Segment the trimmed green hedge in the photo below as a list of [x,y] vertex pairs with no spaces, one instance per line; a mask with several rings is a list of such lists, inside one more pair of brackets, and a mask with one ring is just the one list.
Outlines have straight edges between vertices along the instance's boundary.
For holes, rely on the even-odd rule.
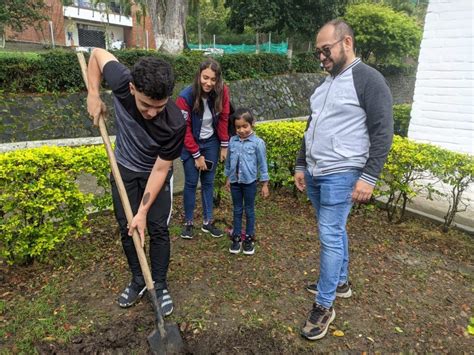
[[[62,50],[53,50],[48,52],[41,53],[35,56],[27,56],[13,53],[0,55],[0,92],[57,92],[62,91],[73,92],[85,90],[75,52]],[[215,58],[222,64],[224,78],[230,81],[251,78],[255,78],[276,75],[290,72],[290,64],[288,58],[283,55],[262,53],[260,54],[230,54]],[[136,50],[123,50],[114,52],[119,60],[128,66],[132,66],[142,56],[155,56],[169,61],[174,68],[177,82],[191,83],[200,62],[204,59],[201,51],[186,51],[181,55],[173,56],[154,51]],[[301,56],[301,59],[294,59],[293,70],[299,72],[305,72],[319,71],[319,63],[311,56]],[[300,58],[298,54],[295,58]]]
[[88,231],[84,225],[87,216],[86,209],[92,207],[100,210],[111,205],[110,192],[100,196],[82,193],[79,189],[76,178],[85,173],[95,176],[100,186],[109,192],[108,174],[109,168],[105,150],[101,147],[83,147],[79,148],[59,147],[43,147],[40,148],[14,151],[0,155],[0,257],[11,263],[24,263],[36,258],[41,259],[47,251],[51,250],[68,238],[82,235]]
[[[65,239],[86,233],[84,225],[87,207],[102,209],[112,206],[108,179],[109,169],[107,157],[102,146],[76,148],[62,147],[45,147],[0,154],[0,257],[11,263],[20,263],[36,258],[41,259],[49,251],[61,244]],[[428,198],[434,193],[445,196],[450,204],[445,216],[444,231],[449,228],[457,212],[462,210],[462,194],[470,184],[474,183],[474,158],[466,154],[455,153],[432,145],[417,143],[395,135],[393,145],[380,179],[375,195],[387,197],[386,207],[388,218],[395,223],[403,218],[407,203],[422,191],[429,191]],[[255,131],[266,143],[271,185],[273,189],[282,187],[293,188],[293,178],[296,156],[299,150],[306,123],[302,121],[283,121],[258,124]],[[105,195],[97,196],[82,193],[77,186],[77,177],[85,173],[95,175],[99,185],[105,189]],[[446,195],[432,184],[426,184],[422,179],[433,177],[451,186],[450,193]],[[223,164],[219,164],[216,180],[216,192],[218,197],[224,194]]]
[[302,73],[306,73],[321,72],[320,63],[317,59],[316,61],[314,54],[310,52],[308,53],[298,53],[293,56],[292,63],[292,68],[295,72]]
[[398,104],[393,106],[394,131],[395,134],[403,137],[407,137],[410,119],[410,113],[412,108],[411,104]]

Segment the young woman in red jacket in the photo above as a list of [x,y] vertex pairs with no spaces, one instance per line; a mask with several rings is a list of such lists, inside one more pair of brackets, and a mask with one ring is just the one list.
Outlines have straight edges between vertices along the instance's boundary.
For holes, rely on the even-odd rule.
[[196,198],[196,188],[200,178],[201,188],[203,219],[202,231],[209,233],[214,237],[221,237],[224,233],[213,224],[213,195],[214,181],[218,160],[224,161],[226,157],[229,138],[228,133],[228,122],[230,110],[230,99],[228,87],[223,83],[220,65],[211,57],[201,63],[194,79],[193,84],[182,90],[177,99],[176,104],[182,111],[187,123],[184,146],[181,156],[184,165],[185,182],[183,195],[185,214],[185,224],[181,234],[182,238],[189,239],[193,238],[193,221]]

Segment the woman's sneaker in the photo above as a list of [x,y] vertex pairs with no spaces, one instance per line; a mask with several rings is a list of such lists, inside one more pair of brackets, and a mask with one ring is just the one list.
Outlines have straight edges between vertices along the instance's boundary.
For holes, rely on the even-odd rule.
[[161,308],[162,313],[164,316],[168,316],[174,311],[173,302],[169,293],[167,289],[163,289],[161,290],[156,290],[156,294]]
[[133,305],[140,299],[141,299],[144,294],[146,290],[146,285],[136,281],[137,280],[132,280],[122,293],[120,295],[118,299],[118,303],[120,307],[125,308],[131,307]]
[[193,237],[193,225],[191,224],[185,224],[183,227],[181,234],[181,238],[186,239],[192,239]]
[[240,253],[241,249],[241,237],[239,236],[232,236],[231,239],[231,244],[229,250],[229,252],[233,254],[237,254]]
[[335,318],[336,315],[333,307],[328,309],[318,304],[314,303],[312,309],[309,314],[308,318],[305,323],[301,331],[302,336],[309,340],[317,340],[323,338],[326,334],[328,330],[329,326]]
[[203,224],[202,228],[201,229],[203,232],[210,233],[213,237],[218,238],[223,236],[223,232],[212,224],[213,223],[209,223],[207,224]]
[[253,255],[255,251],[254,241],[254,237],[252,236],[246,235],[244,240],[242,244],[243,246],[243,253],[246,255]]
[[[337,286],[336,291],[336,297],[345,298],[350,298],[352,295],[351,285],[350,282],[347,282],[342,285]],[[317,284],[309,284],[305,286],[307,291],[316,295],[318,294],[317,288]]]

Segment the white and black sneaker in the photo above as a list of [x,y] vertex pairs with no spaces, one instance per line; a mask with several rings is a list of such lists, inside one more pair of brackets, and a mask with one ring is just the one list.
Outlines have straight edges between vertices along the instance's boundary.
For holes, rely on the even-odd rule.
[[210,233],[213,237],[218,238],[223,236],[223,232],[213,224],[211,223],[207,223],[209,224],[203,224],[201,230],[206,233]]
[[252,236],[246,235],[244,240],[242,244],[243,246],[243,254],[248,255],[253,255],[255,252],[254,237]]
[[156,294],[161,308],[162,313],[164,316],[168,316],[172,313],[174,309],[173,302],[169,293],[167,289],[163,289],[159,290],[156,290]]
[[241,249],[241,237],[235,235],[231,237],[231,244],[229,248],[229,252],[233,254],[237,254],[240,253]]
[[140,284],[142,283],[138,282],[134,278],[120,295],[118,299],[118,303],[120,307],[125,308],[131,307],[133,305],[142,298],[147,289],[145,284]]
[[[350,298],[352,295],[351,285],[349,281],[345,283],[337,286],[336,291],[336,297],[343,298]],[[306,285],[306,290],[311,293],[317,295],[318,293],[317,288],[317,284],[310,284]]]
[[193,225],[191,224],[185,224],[181,232],[181,238],[186,239],[192,239],[193,237]]

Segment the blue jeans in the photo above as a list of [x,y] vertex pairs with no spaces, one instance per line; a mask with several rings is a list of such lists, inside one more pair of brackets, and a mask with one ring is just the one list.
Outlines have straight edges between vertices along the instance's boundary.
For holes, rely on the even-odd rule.
[[213,191],[215,174],[219,155],[220,143],[216,135],[214,135],[207,139],[198,141],[200,149],[200,153],[204,156],[206,160],[210,160],[214,162],[213,170],[207,171],[200,171],[196,168],[194,159],[191,157],[183,161],[185,180],[183,195],[184,202],[185,218],[186,222],[193,222],[194,211],[196,200],[196,190],[199,178],[201,183],[201,190],[203,214],[203,221],[208,222],[212,221],[213,215]]
[[257,188],[257,182],[255,181],[249,184],[235,183],[231,183],[231,193],[233,204],[233,235],[237,236],[241,236],[243,211],[245,207],[246,223],[246,235],[254,236],[255,232],[255,200]]
[[351,196],[355,184],[361,175],[360,171],[353,170],[345,172],[322,176],[313,177],[307,171],[305,174],[305,180],[307,188],[307,195],[315,209],[319,232],[319,236],[321,248],[320,257],[320,271],[319,280],[317,286],[318,293],[316,297],[316,303],[328,308],[332,306],[335,296],[337,286],[345,283],[348,279],[348,264],[349,260],[348,239],[346,228],[347,219],[352,205],[352,200]]

